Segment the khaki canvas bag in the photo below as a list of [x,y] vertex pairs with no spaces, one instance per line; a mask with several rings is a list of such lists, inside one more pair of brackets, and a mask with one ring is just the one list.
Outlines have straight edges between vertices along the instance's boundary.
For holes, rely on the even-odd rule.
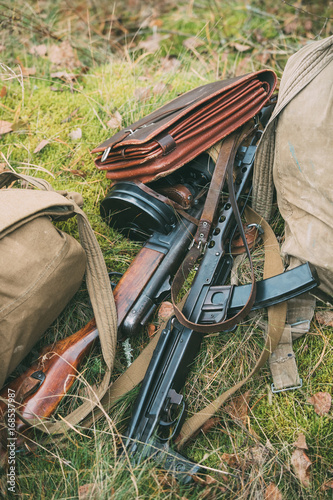
[[[92,229],[86,216],[76,202],[83,203],[82,197],[76,193],[55,192],[46,181],[10,172],[3,172],[0,176],[0,272],[1,279],[0,298],[0,387],[46,330],[57,317],[78,289],[86,271],[87,285],[94,311],[103,353],[107,366],[111,370],[115,352],[117,328],[116,312],[107,271],[102,254]],[[69,235],[57,228],[52,221],[62,220],[77,215],[81,244]],[[8,186],[18,178],[40,189],[21,189]]]
[[320,288],[329,295],[333,295],[333,177],[332,173],[333,133],[333,35],[323,40],[309,43],[289,59],[282,77],[277,104],[257,150],[253,182],[254,195],[253,208],[268,220],[271,215],[274,188],[276,190],[278,207],[285,222],[285,239],[281,249],[287,265],[294,267],[301,262],[308,261],[316,267],[321,283]]
[[[315,266],[320,280],[320,289],[331,298],[333,294],[333,187],[332,164],[333,112],[333,36],[306,45],[288,60],[281,81],[277,104],[258,146],[255,163],[253,182],[253,208],[268,220],[271,216],[275,191],[279,210],[285,222],[285,237],[281,247],[281,253],[286,266],[292,268],[303,262],[307,261]],[[287,320],[281,340],[277,348],[270,358],[270,366],[273,378],[273,392],[298,388],[303,384],[299,376],[291,342],[309,330],[316,303],[315,297],[309,293],[288,301]]]

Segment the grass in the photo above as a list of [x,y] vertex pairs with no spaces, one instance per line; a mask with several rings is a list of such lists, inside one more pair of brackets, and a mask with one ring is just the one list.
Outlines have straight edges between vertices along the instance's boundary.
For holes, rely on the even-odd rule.
[[[120,113],[124,128],[182,92],[211,81],[266,67],[274,69],[280,78],[288,56],[310,39],[331,35],[331,14],[326,2],[302,5],[307,13],[281,2],[246,1],[218,2],[210,1],[151,4],[132,0],[131,7],[100,2],[83,9],[80,2],[24,3],[20,0],[13,0],[1,5],[0,19],[2,30],[0,37],[1,86],[7,89],[0,101],[0,118],[15,124],[15,131],[0,138],[1,150],[0,162],[20,172],[43,177],[57,189],[75,190],[83,194],[86,211],[104,255],[108,270],[124,272],[140,249],[140,244],[125,239],[101,220],[98,206],[110,187],[104,173],[95,169],[91,149],[114,133],[106,124],[116,111]],[[322,485],[332,477],[332,412],[324,416],[317,415],[307,399],[316,392],[332,392],[331,369],[333,358],[331,343],[332,328],[323,326],[313,320],[309,334],[293,343],[300,374],[305,382],[301,390],[273,395],[270,391],[271,377],[266,366],[240,391],[249,395],[247,415],[237,419],[226,404],[218,413],[209,430],[203,431],[182,451],[191,459],[206,466],[210,479],[203,484],[197,483],[184,487],[149,462],[136,467],[118,456],[120,436],[126,429],[137,391],[129,393],[101,420],[88,429],[77,427],[76,431],[69,431],[65,440],[44,442],[39,434],[34,438],[37,444],[29,454],[17,454],[17,494],[18,498],[55,499],[87,498],[102,499],[138,498],[143,499],[265,498],[268,485],[274,482],[285,499],[331,498],[332,489],[323,490]],[[205,339],[184,388],[189,415],[197,411],[249,372],[263,345],[262,331],[257,327],[257,315],[230,333]],[[69,335],[84,326],[93,315],[84,282],[80,290],[24,363],[27,367],[41,346]],[[47,55],[42,57],[31,54],[30,47],[43,43],[49,47],[69,38],[82,65],[76,68],[54,67]],[[312,479],[308,488],[303,487],[290,464],[293,445],[300,432],[305,433],[311,465]],[[104,369],[100,351],[97,345],[83,369],[85,378],[92,383],[99,382]],[[65,398],[57,413],[65,416],[83,390],[76,383],[69,398]],[[131,343],[135,358],[149,340],[144,328]],[[114,379],[127,368],[123,347],[118,345]],[[60,224],[61,228],[78,238],[76,221],[71,220]],[[57,70],[76,74],[75,78],[50,76]],[[83,138],[74,140],[68,135],[80,127]],[[158,50],[150,45],[153,35],[160,35]],[[43,139],[50,141],[38,154],[33,152]],[[35,68],[34,75],[22,76],[24,68]],[[6,496],[6,479],[3,475],[0,494]],[[280,233],[282,223],[278,218],[273,224]]]

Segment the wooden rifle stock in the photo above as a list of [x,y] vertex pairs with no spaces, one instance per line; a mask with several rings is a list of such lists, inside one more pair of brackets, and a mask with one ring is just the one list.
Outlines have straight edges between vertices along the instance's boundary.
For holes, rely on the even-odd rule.
[[117,310],[118,320],[118,328],[120,326],[135,302],[140,295],[143,289],[154,273],[160,264],[164,257],[164,253],[149,248],[143,247],[122,277],[114,290],[114,296]]
[[44,348],[36,362],[21,375],[2,389],[0,395],[5,401],[0,401],[0,415],[3,426],[1,430],[0,449],[5,445],[7,429],[5,421],[10,415],[15,415],[15,424],[14,428],[17,434],[17,447],[23,443],[21,435],[29,426],[28,421],[35,418],[47,418],[53,413],[61,400],[71,387],[75,380],[78,372],[78,367],[84,358],[89,353],[98,334],[94,318],[84,327],[74,334],[66,338]]

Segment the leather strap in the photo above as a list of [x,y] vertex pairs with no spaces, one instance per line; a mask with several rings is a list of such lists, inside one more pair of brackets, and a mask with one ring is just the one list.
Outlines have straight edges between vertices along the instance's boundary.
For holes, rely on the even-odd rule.
[[[236,154],[238,147],[249,134],[253,130],[253,126],[248,125],[228,136],[225,141],[223,141],[214,172],[199,225],[194,239],[194,243],[176,274],[171,287],[171,298],[173,303],[175,315],[180,323],[190,329],[203,334],[220,332],[232,328],[249,313],[255,300],[256,284],[254,270],[251,256],[234,192],[233,175],[233,168]],[[244,306],[237,314],[230,318],[221,322],[209,325],[202,325],[188,320],[176,304],[178,295],[191,270],[204,249],[208,239],[217,207],[221,191],[227,174],[230,201],[238,229],[243,242],[246,253],[250,263],[252,285],[248,300]]]
[[[178,448],[185,444],[202,426],[208,419],[212,417],[225,401],[246,383],[265,363],[278,344],[285,324],[287,306],[285,302],[268,308],[268,330],[265,344],[260,357],[248,376],[220,395],[217,399],[187,420],[181,429],[180,438],[177,443]],[[160,335],[168,320],[165,320],[154,337],[126,371],[111,385],[101,401],[100,405],[93,410],[92,414],[82,422],[82,427],[89,427],[102,417],[110,418],[106,415],[117,401],[141,382],[144,377]],[[248,223],[257,223],[264,229],[263,240],[265,251],[264,279],[283,272],[283,264],[280,256],[279,245],[273,231],[265,220],[256,214],[253,210],[246,208],[245,214]],[[181,308],[186,300],[186,295],[179,304]]]

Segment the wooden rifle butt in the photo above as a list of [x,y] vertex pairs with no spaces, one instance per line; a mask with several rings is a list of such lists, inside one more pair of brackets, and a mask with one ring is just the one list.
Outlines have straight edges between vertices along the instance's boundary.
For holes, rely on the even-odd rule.
[[14,380],[10,382],[1,390],[0,395],[5,401],[0,401],[0,448],[7,447],[9,425],[7,429],[9,416],[15,415],[15,425],[13,424],[17,439],[16,446],[21,446],[24,438],[20,436],[29,428],[28,421],[37,417],[41,419],[46,418],[53,414],[61,400],[71,387],[77,377],[78,367],[82,361],[89,353],[98,335],[95,320],[93,319],[79,331],[68,337],[44,348],[36,362],[27,370]]

